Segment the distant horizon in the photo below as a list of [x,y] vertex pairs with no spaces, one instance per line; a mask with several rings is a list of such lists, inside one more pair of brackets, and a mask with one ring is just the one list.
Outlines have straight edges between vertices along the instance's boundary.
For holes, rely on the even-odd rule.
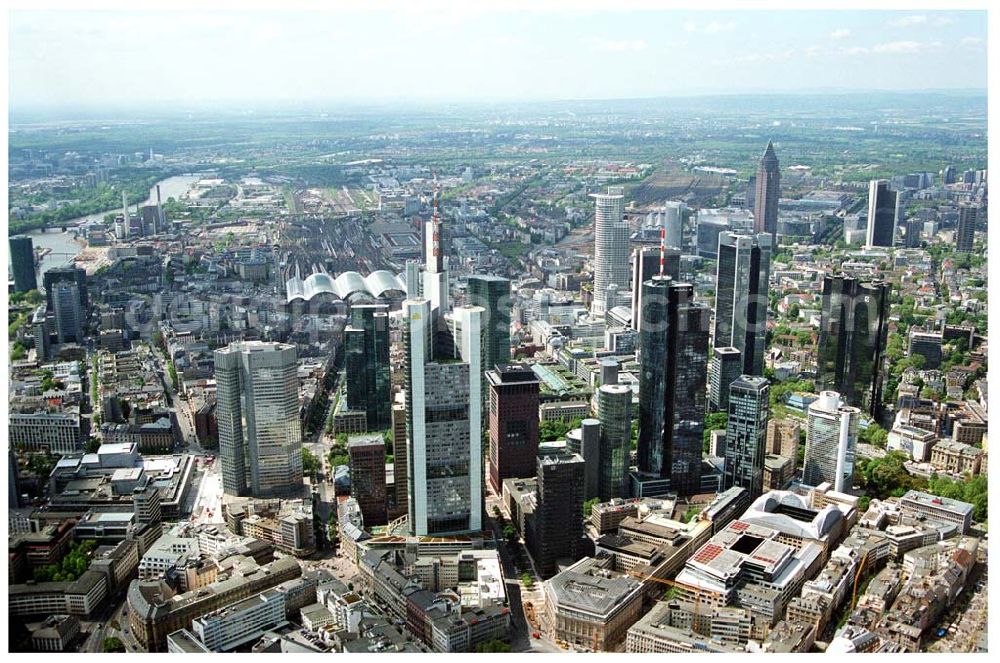
[[638,100],[750,94],[923,93],[959,94],[987,90],[987,13],[983,10],[610,10],[539,13],[418,10],[396,13],[376,10],[335,13],[290,11],[243,12],[201,11],[11,11],[9,29],[9,111],[15,114],[173,106],[222,108],[333,104],[499,104]]
[[[9,109],[9,119],[23,122],[32,117],[44,117],[52,120],[101,119],[95,116],[103,113],[116,118],[123,114],[131,114],[137,119],[155,116],[168,117],[196,112],[225,114],[234,113],[245,115],[260,112],[313,112],[343,108],[357,110],[365,105],[383,109],[401,110],[408,106],[430,109],[451,107],[482,108],[493,106],[517,107],[539,105],[623,103],[686,99],[792,97],[840,96],[861,93],[886,96],[919,96],[988,97],[988,88],[936,88],[914,89],[853,88],[832,88],[756,90],[719,90],[713,89],[648,96],[592,98],[528,98],[462,99],[386,97],[367,99],[312,99],[269,101],[257,100],[230,100],[214,104],[182,101],[169,101],[152,104],[114,105],[66,105],[59,107],[38,106]],[[175,108],[163,108],[172,104]],[[74,114],[84,116],[75,119]]]

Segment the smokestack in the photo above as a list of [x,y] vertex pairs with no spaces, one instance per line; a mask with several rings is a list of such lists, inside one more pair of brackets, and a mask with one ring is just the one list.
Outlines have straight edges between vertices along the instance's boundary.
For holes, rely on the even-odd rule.
[[153,231],[154,236],[157,234],[166,226],[163,214],[161,199],[160,185],[156,184],[157,208],[157,227]]

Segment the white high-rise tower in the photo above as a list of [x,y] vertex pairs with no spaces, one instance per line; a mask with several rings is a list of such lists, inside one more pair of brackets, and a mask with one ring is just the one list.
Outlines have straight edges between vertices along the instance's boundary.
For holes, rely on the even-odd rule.
[[[482,307],[460,307],[443,319],[452,342],[449,354],[434,339],[435,316],[429,298],[410,298],[403,302],[406,385],[407,441],[408,520],[410,534],[420,536],[466,533],[480,531],[483,525],[482,409]],[[435,356],[435,344],[442,353],[450,356]]]
[[615,303],[606,301],[608,286],[613,283],[624,289],[629,281],[629,225],[623,220],[624,208],[624,187],[609,187],[607,194],[590,194],[595,200],[595,220],[594,225],[595,247],[593,266],[594,275],[592,313],[596,316],[604,315]]
[[824,390],[808,409],[808,427],[803,469],[803,483],[814,486],[827,482],[831,483],[836,491],[847,492],[852,488],[853,469],[861,410],[848,406],[842,401],[838,392]]

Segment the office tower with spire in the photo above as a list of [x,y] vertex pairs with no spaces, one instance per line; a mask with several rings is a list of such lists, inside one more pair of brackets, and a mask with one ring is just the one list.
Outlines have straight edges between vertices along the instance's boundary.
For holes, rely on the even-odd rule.
[[10,261],[14,279],[14,293],[21,293],[37,289],[37,281],[35,267],[35,257],[32,238],[25,236],[17,236],[9,239]]
[[725,460],[722,486],[724,490],[737,486],[747,490],[752,501],[762,494],[769,410],[769,381],[763,377],[743,375],[731,383],[725,437]]
[[482,317],[484,312],[481,307],[460,307],[444,317],[446,343],[436,339],[433,328],[435,324],[431,300],[409,298],[403,302],[407,421],[408,523],[410,533],[418,537],[476,532],[482,530],[483,492],[481,394],[483,375],[481,364]]
[[822,303],[821,326],[817,353],[818,359],[817,390],[837,391],[847,404],[861,408],[877,420],[881,409],[882,389],[885,376],[884,355],[887,340],[891,284],[880,282],[864,282],[852,276],[839,274],[824,276]]
[[714,347],[734,347],[740,351],[743,363],[742,373],[750,375],[763,375],[772,239],[767,233],[747,236],[722,231],[719,236],[716,295],[716,310]]
[[675,283],[667,276],[657,276],[643,284],[643,328],[640,334],[641,355],[639,432],[638,447],[638,475],[640,481],[662,482],[668,478],[670,490],[680,495],[695,495],[700,489],[702,450],[702,435],[704,424],[710,310],[705,306],[693,303],[694,290],[691,284]]
[[970,253],[973,251],[975,230],[978,213],[977,207],[974,203],[964,202],[959,205],[959,216],[957,228],[955,235],[956,251],[961,252]]
[[482,362],[483,370],[490,370],[510,362],[511,352],[510,318],[511,314],[511,294],[510,281],[503,277],[487,275],[472,275],[467,278],[467,300],[469,305],[484,308],[483,323],[483,357]]
[[346,392],[348,409],[366,412],[366,430],[371,431],[387,430],[391,425],[391,382],[389,358],[389,326],[387,305],[353,305],[351,309],[351,322],[344,330],[345,364],[347,377]]
[[895,241],[897,220],[897,192],[890,189],[888,180],[871,180],[869,187],[867,228],[866,235],[866,246],[892,247]]
[[709,369],[709,388],[708,407],[710,412],[728,412],[729,406],[730,385],[743,373],[743,363],[740,350],[733,347],[715,347],[713,351],[713,355]]
[[484,373],[489,390],[489,476],[491,488],[496,495],[501,495],[503,481],[509,478],[527,478],[535,475],[539,441],[539,380],[529,366],[517,364],[499,365]]
[[660,247],[641,247],[635,250],[632,255],[632,328],[637,331],[641,331],[642,284],[657,275],[662,273],[675,280],[679,280],[681,250],[667,246],[664,241]]
[[755,190],[753,212],[755,234],[766,233],[771,235],[772,241],[776,242],[778,214],[778,205],[780,194],[780,164],[770,140],[759,162],[755,182]]
[[598,391],[597,400],[598,418],[601,429],[599,454],[598,487],[599,496],[603,500],[628,496],[628,485],[629,459],[631,447],[632,393],[628,386],[619,384],[601,385]]
[[836,391],[822,391],[817,399],[808,407],[807,436],[803,469],[803,484],[815,486],[828,481],[837,492],[849,492],[853,486],[853,470],[861,411],[844,403]]
[[430,301],[431,309],[435,317],[450,310],[449,276],[447,262],[442,246],[442,225],[439,213],[438,193],[435,189],[434,193],[432,218],[425,225],[425,269],[423,275],[423,289],[422,296]]
[[217,390],[217,416],[224,493],[232,495],[250,495],[256,497],[300,497],[303,489],[302,440],[300,421],[296,350],[293,345],[255,341],[237,342],[215,351],[214,355]]
[[630,232],[628,223],[624,219],[624,187],[609,187],[606,194],[600,193],[590,194],[595,201],[595,216],[594,227],[595,247],[593,263],[594,272],[592,313],[597,316],[603,316],[616,302],[606,302],[608,286],[613,283],[624,289],[629,277],[628,266]]

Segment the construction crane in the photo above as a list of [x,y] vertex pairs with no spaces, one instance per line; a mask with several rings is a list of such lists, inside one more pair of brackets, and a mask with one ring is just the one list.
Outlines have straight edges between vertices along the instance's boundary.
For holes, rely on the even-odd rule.
[[[638,578],[643,582],[648,580],[668,585],[674,588],[690,590],[694,595],[696,622],[700,621],[701,617],[700,608],[701,598],[703,594],[723,599],[722,593],[696,587],[664,578],[659,578],[652,575],[645,575],[644,574],[631,570],[626,574]],[[764,628],[764,638],[770,631],[770,624],[765,621]],[[726,603],[720,600],[721,605]]]
[[869,555],[866,553],[862,558],[854,578],[853,587],[851,607],[852,612],[856,608],[857,602],[857,594],[858,584]]
[[702,594],[707,594],[719,597],[723,596],[719,593],[710,590],[706,590],[665,578],[661,578],[651,575],[646,575],[630,569],[626,574],[638,578],[642,582],[651,581],[668,585],[673,588],[689,590],[694,594],[695,610],[695,614],[700,620],[700,604]]

